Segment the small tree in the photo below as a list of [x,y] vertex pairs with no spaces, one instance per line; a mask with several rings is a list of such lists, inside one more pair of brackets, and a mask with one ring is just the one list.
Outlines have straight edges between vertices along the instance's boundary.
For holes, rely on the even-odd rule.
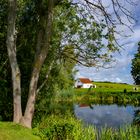
[[135,55],[133,60],[132,61],[132,69],[131,73],[135,82],[136,85],[140,85],[140,42],[137,44],[139,45],[137,53]]

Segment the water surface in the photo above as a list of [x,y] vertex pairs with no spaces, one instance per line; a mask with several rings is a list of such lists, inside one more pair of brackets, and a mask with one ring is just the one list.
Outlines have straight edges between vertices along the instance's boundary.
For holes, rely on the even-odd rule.
[[96,126],[97,128],[106,127],[119,128],[120,126],[127,125],[131,124],[133,122],[134,116],[136,110],[140,109],[140,107],[135,107],[130,105],[124,106],[118,106],[117,104],[107,105],[93,105],[89,106],[82,104],[80,105],[75,105],[74,110],[76,117],[82,120],[87,124],[92,124]]

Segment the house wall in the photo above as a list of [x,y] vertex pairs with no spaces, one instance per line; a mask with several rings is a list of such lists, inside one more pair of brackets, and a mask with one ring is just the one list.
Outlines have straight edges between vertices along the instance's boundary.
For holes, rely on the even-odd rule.
[[76,87],[81,86],[82,88],[83,84],[84,83],[81,83],[78,79],[75,83],[75,87],[78,88]]
[[94,85],[92,84],[83,84],[82,88],[89,88]]

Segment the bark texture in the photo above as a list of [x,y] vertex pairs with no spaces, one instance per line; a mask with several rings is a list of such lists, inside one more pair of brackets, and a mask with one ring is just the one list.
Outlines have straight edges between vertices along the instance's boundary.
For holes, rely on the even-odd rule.
[[17,62],[16,53],[16,31],[15,29],[16,15],[17,1],[15,0],[9,0],[9,6],[8,21],[7,38],[7,42],[6,40],[7,46],[8,55],[10,62],[10,64],[12,72],[12,76],[13,90],[13,103],[14,107],[13,105],[14,110],[13,121],[17,123],[19,123],[20,120],[22,116],[21,101],[21,83],[20,70]]
[[[44,36],[43,39],[42,43],[44,44],[40,43],[39,36],[38,39],[37,48],[39,51],[39,52],[37,51],[37,54],[35,58],[32,74],[30,82],[29,91],[28,99],[25,111],[24,116],[21,121],[22,125],[27,126],[25,127],[31,128],[32,120],[34,112],[35,107],[35,103],[37,92],[37,87],[40,71],[43,64],[47,56],[49,47],[50,46],[50,42],[52,29],[53,10],[54,2],[53,0],[48,0],[48,6],[47,17],[45,23],[46,23]],[[42,46],[41,46],[38,44],[42,44]],[[38,47],[40,46],[40,48]],[[40,37],[40,34],[39,35]]]

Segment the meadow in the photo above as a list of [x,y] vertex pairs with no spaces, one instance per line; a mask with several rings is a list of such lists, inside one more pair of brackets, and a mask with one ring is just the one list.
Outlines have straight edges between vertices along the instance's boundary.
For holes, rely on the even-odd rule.
[[[96,85],[96,88],[92,88],[91,91],[93,92],[100,93],[104,92],[104,93],[106,92],[111,93],[111,92],[115,93],[130,92],[136,93],[138,92],[139,94],[140,90],[140,86],[126,84],[124,83],[120,83],[104,82],[93,82],[94,85]],[[76,89],[76,92],[82,93],[86,93],[88,91],[87,89],[79,88],[80,89]]]
[[[136,105],[140,104],[140,87],[138,86],[131,85],[118,83],[104,82],[94,82],[94,83],[96,86],[96,88],[85,89],[81,88],[76,88],[74,89],[75,95],[75,100],[81,102],[85,101],[90,102],[94,101],[96,104],[96,102],[98,103],[102,102],[103,103],[109,103],[126,104],[136,104]],[[134,89],[136,88],[137,90]]]

